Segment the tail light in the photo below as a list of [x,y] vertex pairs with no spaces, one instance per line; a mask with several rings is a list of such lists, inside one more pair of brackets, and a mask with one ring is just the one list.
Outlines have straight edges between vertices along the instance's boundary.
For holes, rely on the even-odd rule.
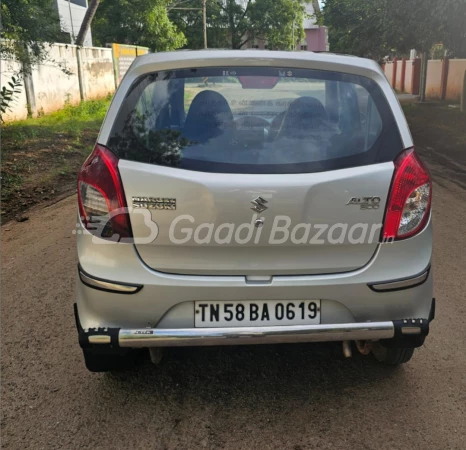
[[119,241],[123,238],[132,238],[132,232],[123,188],[118,168],[118,158],[106,147],[97,144],[92,152],[83,165],[78,177],[78,200],[81,219],[86,229],[96,236],[114,241]]
[[383,233],[383,240],[399,240],[408,238],[413,236],[423,229],[429,217],[431,205],[432,193],[432,183],[430,174],[413,149],[408,149],[401,154],[395,162],[395,172],[386,211]]

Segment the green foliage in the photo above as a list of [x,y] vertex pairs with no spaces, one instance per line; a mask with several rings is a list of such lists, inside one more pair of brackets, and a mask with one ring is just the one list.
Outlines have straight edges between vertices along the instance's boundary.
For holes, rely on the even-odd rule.
[[[182,31],[187,41],[184,46],[191,49],[200,49],[204,47],[203,28],[203,18],[202,5],[202,0],[191,0],[185,1],[182,0],[178,1],[173,1],[168,8],[168,13],[170,18],[180,31]],[[206,8],[207,36],[207,41],[210,48],[227,48],[231,45],[231,41],[220,4],[212,0],[208,0]],[[195,10],[177,10],[176,7],[191,8],[199,8]]]
[[439,41],[441,41],[446,49],[448,49],[450,55],[459,58],[466,58],[466,0],[442,0],[441,2],[437,2],[434,7],[433,14],[440,23],[439,31],[440,31]]
[[[304,37],[304,31],[302,27],[304,16],[303,0],[207,0],[206,12],[207,26],[207,39],[209,48],[232,48],[237,49],[256,38],[268,41],[269,48],[290,49],[293,45],[293,34],[296,43]],[[203,48],[203,22],[201,10],[175,10],[176,6],[188,8],[200,8],[202,4],[201,0],[189,0],[185,1],[174,2],[169,9],[170,18],[185,35],[187,39],[187,47],[194,49]]]
[[445,53],[445,49],[443,45],[444,44],[437,44],[433,46],[430,52],[430,56],[432,59],[439,60],[444,58]]
[[49,58],[49,46],[58,39],[61,33],[58,14],[53,5],[54,0],[2,0],[0,8],[2,21],[2,39],[0,39],[0,59],[9,62],[19,62],[19,68],[14,72],[11,80],[16,87],[12,88],[10,83],[11,90],[4,85],[0,93],[1,105],[0,110],[2,115],[6,111],[14,100],[15,94],[19,94],[20,78],[24,75],[30,73],[33,67],[46,62],[56,66],[66,74],[70,74],[69,70],[61,63]]
[[329,26],[329,35],[330,47],[332,51],[347,53],[378,59],[391,53],[405,53],[414,48],[423,51],[429,51],[433,45],[442,42],[457,56],[461,56],[466,49],[466,0],[444,0],[440,2],[436,0],[325,0],[322,12],[319,16],[320,23]]
[[92,23],[92,31],[95,44],[104,46],[108,43],[117,43],[146,46],[155,51],[164,51],[173,50],[182,46],[186,43],[185,37],[169,19],[167,13],[167,7],[171,0],[102,0]]
[[40,63],[47,59],[48,50],[47,48],[48,44],[55,42],[60,34],[59,20],[57,12],[53,5],[53,0],[2,0],[1,5],[2,27],[2,39],[0,42],[0,58],[4,60],[12,60],[22,62],[26,69]]
[[181,159],[181,150],[191,142],[182,136],[180,131],[167,129],[156,131],[149,129],[144,125],[145,117],[138,117],[135,121],[133,118],[126,122],[122,132],[111,138],[108,143],[109,147],[113,149],[118,149],[119,156],[124,159],[135,160],[142,160],[150,164],[165,165],[173,167],[179,166]]
[[7,110],[11,110],[12,103],[14,103],[14,95],[21,93],[21,88],[20,90],[22,84],[20,79],[12,75],[11,80],[7,82],[8,87],[4,85],[0,91],[0,122],[3,122],[3,115]]
[[319,23],[329,26],[329,42],[331,51],[354,54],[360,56],[377,57],[385,52],[385,43],[379,36],[381,23],[383,22],[383,16],[377,5],[378,0],[362,0],[358,1],[352,0],[326,0],[322,11],[319,16]]
[[303,26],[304,16],[304,9],[303,2],[298,0],[257,0],[252,3],[250,16],[251,24],[249,31],[250,36],[268,41],[269,48],[280,49],[291,49],[305,37]]
[[439,2],[436,0],[375,0],[379,2],[381,10],[384,14],[384,20],[381,31],[385,40],[398,52],[405,53],[414,48],[423,52],[430,50],[433,45],[439,41],[440,37],[440,23],[437,17],[433,14],[433,10]]

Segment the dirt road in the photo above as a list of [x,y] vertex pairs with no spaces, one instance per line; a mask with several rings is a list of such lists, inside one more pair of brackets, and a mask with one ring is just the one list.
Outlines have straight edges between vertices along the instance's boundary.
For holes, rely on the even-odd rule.
[[85,369],[77,342],[72,311],[76,265],[74,234],[76,208],[74,196],[31,214],[28,222],[7,224],[2,231],[2,446],[6,449],[92,448],[215,449],[466,449],[466,250],[466,192],[452,176],[442,177],[441,157],[431,161],[439,176],[434,188],[435,247],[434,268],[438,313],[426,344],[405,367],[393,370],[379,367],[360,356],[344,361],[338,345],[298,345],[292,346],[180,349],[169,351],[160,366],[145,365],[133,371],[117,375],[91,374]]

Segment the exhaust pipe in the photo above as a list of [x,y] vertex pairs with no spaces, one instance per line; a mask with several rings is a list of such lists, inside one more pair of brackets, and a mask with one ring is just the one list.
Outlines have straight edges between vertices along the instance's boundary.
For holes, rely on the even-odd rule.
[[151,347],[153,348],[149,348],[150,357],[152,364],[157,365],[160,363],[163,357],[163,348],[161,347]]
[[349,358],[352,357],[352,353],[350,341],[347,340],[342,342],[342,347],[345,358]]
[[367,355],[371,352],[373,344],[373,341],[365,340],[356,340],[355,343],[358,350],[362,355]]

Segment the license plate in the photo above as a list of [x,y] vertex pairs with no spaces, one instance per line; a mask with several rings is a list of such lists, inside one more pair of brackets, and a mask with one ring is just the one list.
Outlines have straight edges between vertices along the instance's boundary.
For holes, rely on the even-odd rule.
[[245,301],[215,302],[195,301],[195,327],[232,327],[306,325],[320,324],[320,300],[295,300],[283,301]]

